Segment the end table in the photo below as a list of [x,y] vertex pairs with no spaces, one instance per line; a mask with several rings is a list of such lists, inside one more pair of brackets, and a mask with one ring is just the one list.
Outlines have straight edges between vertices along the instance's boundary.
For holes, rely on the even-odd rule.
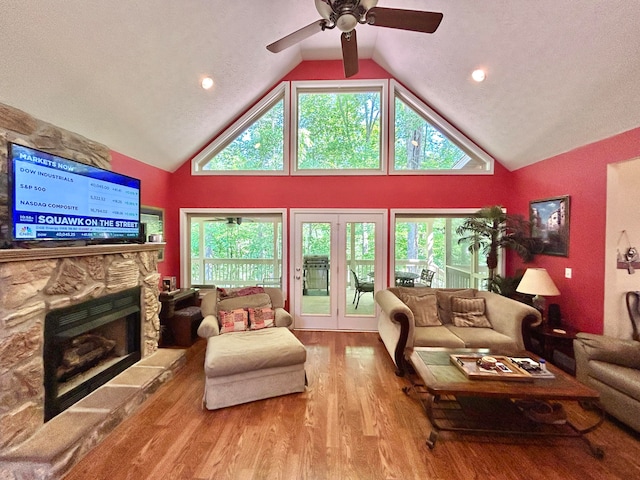
[[[556,351],[561,353],[573,360],[574,358],[573,341],[576,337],[578,330],[568,325],[562,325],[558,327],[552,327],[545,323],[533,329],[531,335],[539,341],[542,357],[555,364],[554,355]],[[567,368],[563,365],[556,365],[572,374],[575,374],[574,368]]]

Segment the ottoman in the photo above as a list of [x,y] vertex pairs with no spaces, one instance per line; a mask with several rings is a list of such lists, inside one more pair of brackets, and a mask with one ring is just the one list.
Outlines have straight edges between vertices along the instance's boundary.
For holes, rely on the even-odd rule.
[[305,368],[306,349],[287,327],[273,327],[260,330],[228,333],[208,338],[205,359],[205,386],[203,405],[210,410],[296,392],[303,392],[306,384]]

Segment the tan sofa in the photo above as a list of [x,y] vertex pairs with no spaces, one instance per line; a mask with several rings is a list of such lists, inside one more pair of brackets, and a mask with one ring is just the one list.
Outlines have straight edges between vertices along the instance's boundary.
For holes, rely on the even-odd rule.
[[578,333],[574,342],[574,350],[576,362],[576,377],[582,382],[600,392],[600,401],[604,410],[640,433],[640,342],[636,341],[586,333]]
[[[203,404],[210,410],[296,392],[304,392],[306,383],[305,367],[306,349],[288,328],[292,325],[292,317],[284,308],[283,292],[278,288],[263,287],[265,292],[222,299],[218,291],[212,291],[204,296],[201,303],[201,308],[204,318],[198,329],[198,335],[207,339],[204,368],[205,374],[205,385]],[[221,333],[218,313],[222,310],[229,311],[237,309],[260,308],[268,304],[275,312],[275,326],[258,330],[236,331]]]
[[[510,354],[525,350],[522,331],[541,322],[540,313],[534,308],[518,301],[489,292],[473,290],[391,287],[375,293],[375,300],[380,307],[380,313],[378,317],[378,330],[380,337],[396,366],[396,375],[403,376],[408,367],[407,360],[415,347],[478,348],[489,348],[499,353]],[[491,326],[482,327],[454,325],[451,320],[451,303],[457,296],[483,299],[484,313]],[[415,302],[409,301],[413,309],[423,307],[423,311],[417,311],[418,321],[411,308],[399,297],[407,298],[427,296],[431,295],[427,306],[422,300]],[[424,317],[427,313],[434,326],[422,326],[426,323]]]

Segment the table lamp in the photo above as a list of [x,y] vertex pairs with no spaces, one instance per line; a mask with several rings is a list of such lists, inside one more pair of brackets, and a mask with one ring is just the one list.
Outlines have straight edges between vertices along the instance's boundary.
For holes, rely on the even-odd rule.
[[522,278],[516,290],[520,293],[536,295],[533,298],[533,306],[541,312],[544,320],[545,302],[544,296],[558,296],[560,293],[547,271],[543,268],[528,268]]

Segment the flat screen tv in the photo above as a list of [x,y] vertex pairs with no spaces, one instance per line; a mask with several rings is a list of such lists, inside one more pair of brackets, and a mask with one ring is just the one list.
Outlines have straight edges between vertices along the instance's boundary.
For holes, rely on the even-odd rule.
[[140,226],[140,180],[13,143],[8,144],[8,158],[9,202],[11,229],[11,239],[13,243],[43,242],[43,246],[71,241],[81,244],[104,243],[135,243],[141,241]]

